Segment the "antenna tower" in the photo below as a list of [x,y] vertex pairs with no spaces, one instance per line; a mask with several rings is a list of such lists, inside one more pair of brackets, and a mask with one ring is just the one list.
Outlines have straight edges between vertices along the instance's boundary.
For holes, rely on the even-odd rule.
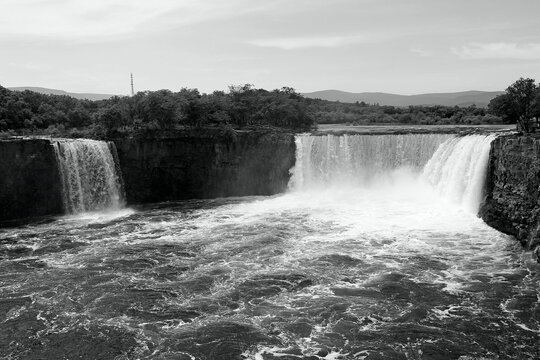
[[135,95],[134,94],[134,88],[133,77],[133,73],[131,73],[131,96]]

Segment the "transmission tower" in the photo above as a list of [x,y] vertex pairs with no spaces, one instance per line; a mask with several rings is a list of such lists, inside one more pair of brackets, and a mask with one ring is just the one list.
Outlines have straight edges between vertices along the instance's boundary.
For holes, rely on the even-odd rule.
[[135,95],[134,94],[134,86],[133,77],[133,73],[131,73],[131,96]]

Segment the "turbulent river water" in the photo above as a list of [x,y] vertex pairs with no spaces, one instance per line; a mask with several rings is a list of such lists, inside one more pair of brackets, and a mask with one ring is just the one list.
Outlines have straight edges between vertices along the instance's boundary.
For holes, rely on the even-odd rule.
[[535,359],[540,357],[540,276],[537,265],[515,240],[487,226],[476,216],[491,136],[454,137],[443,135],[376,136],[297,136],[297,161],[288,193],[270,197],[250,197],[163,203],[106,212],[95,212],[48,219],[36,224],[0,230],[0,357],[10,359],[455,359]]

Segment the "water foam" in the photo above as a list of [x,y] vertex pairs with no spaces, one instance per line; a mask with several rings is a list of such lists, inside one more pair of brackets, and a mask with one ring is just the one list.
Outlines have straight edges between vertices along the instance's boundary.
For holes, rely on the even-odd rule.
[[318,191],[332,189],[353,191],[369,188],[371,192],[381,188],[391,196],[404,192],[416,192],[419,196],[426,192],[434,192],[438,197],[459,205],[470,212],[476,213],[481,202],[491,143],[496,136],[490,135],[473,135],[461,137],[437,134],[393,135],[335,135],[313,136],[305,134],[296,136],[296,164],[292,171],[292,175],[289,187],[293,192],[304,191]]
[[483,196],[483,188],[488,164],[490,147],[491,142],[495,139],[494,135],[472,135],[450,139],[440,146],[425,167],[422,175],[424,179],[434,187],[439,194],[453,202],[460,204],[468,210],[477,213]]

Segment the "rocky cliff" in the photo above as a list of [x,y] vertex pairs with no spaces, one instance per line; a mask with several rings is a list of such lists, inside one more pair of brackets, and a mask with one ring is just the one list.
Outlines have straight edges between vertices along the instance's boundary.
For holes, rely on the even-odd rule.
[[499,137],[492,143],[486,190],[486,199],[481,208],[480,215],[487,224],[505,233],[515,236],[528,249],[536,249],[536,255],[540,261],[540,166],[540,136],[522,136],[512,135]]
[[196,198],[208,198],[230,196],[257,195],[270,195],[285,191],[290,176],[289,170],[295,163],[295,146],[293,134],[267,131],[226,131],[192,130],[164,133],[141,137],[114,139],[125,184],[125,189],[128,203],[139,203]]
[[26,139],[0,140],[0,221],[61,213],[62,209],[61,185],[54,150],[49,140],[43,139]]

